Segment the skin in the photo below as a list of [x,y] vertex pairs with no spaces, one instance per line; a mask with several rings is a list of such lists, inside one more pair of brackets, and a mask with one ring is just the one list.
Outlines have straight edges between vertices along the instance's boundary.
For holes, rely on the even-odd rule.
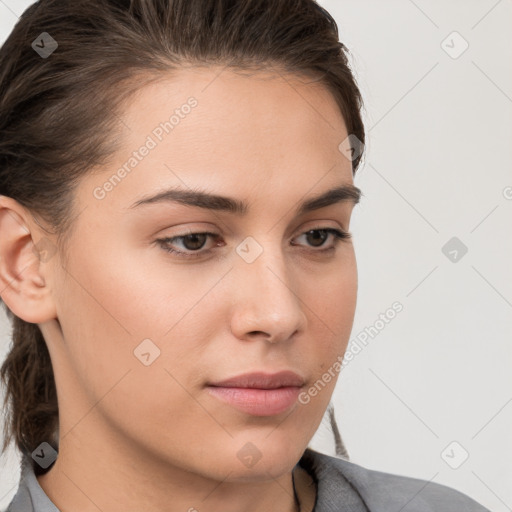
[[[124,109],[120,131],[122,146],[110,163],[87,174],[76,189],[75,208],[80,214],[75,221],[65,260],[57,253],[40,263],[32,250],[41,237],[58,242],[41,228],[28,211],[11,198],[0,197],[0,274],[3,300],[19,318],[39,324],[49,349],[57,385],[60,415],[60,453],[53,467],[37,481],[61,511],[125,511],[295,512],[291,474],[323,418],[339,374],[306,405],[296,403],[285,413],[265,417],[246,414],[220,401],[205,391],[206,383],[253,371],[294,370],[306,379],[306,391],[345,352],[353,322],[357,295],[357,270],[353,242],[328,236],[324,243],[303,233],[316,227],[348,230],[354,203],[346,201],[295,218],[293,211],[302,200],[343,184],[353,184],[352,163],[337,149],[348,133],[334,98],[322,85],[292,76],[259,72],[245,77],[226,68],[189,68],[141,88]],[[199,188],[249,202],[249,212],[245,217],[167,202],[129,209],[137,199],[172,186]],[[92,195],[145,141],[156,126],[193,95],[199,104],[101,201]],[[155,243],[155,239],[185,234],[191,232],[216,232],[222,244],[216,247],[216,238],[205,239],[202,251],[212,248],[212,254],[189,260],[179,259]],[[136,347],[147,337],[160,349],[160,355],[147,367],[133,354]],[[250,265],[234,250],[249,235],[264,249]],[[262,457],[251,468],[242,463],[236,454],[250,442]],[[172,248],[190,253],[193,243],[176,240]],[[300,492],[314,497],[314,486],[301,484]],[[321,255],[320,250],[331,246],[337,249]]]

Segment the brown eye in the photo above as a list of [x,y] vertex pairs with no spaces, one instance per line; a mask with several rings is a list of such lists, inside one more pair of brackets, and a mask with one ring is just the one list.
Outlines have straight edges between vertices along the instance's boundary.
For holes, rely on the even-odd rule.
[[[335,236],[334,245],[322,250],[328,251],[335,248],[338,241],[343,240],[349,239],[352,235],[350,233],[333,228],[316,228],[307,231],[301,235],[307,238],[308,243],[310,243],[312,247],[322,247],[327,238],[331,235]],[[316,252],[322,252],[321,250]]]
[[308,239],[309,242],[312,242],[312,247],[317,247],[322,246],[325,241],[328,237],[329,234],[324,230],[310,230],[305,234]]
[[[209,237],[216,237],[220,236],[214,233],[202,232],[198,232],[194,233],[190,233],[156,240],[162,248],[166,251],[174,254],[178,257],[188,257],[192,258],[204,255],[212,251],[210,249],[201,251]],[[177,241],[181,241],[182,247],[185,250],[174,249],[173,245],[175,246]],[[185,251],[191,251],[190,254]]]
[[206,242],[208,237],[206,233],[195,233],[182,237],[183,241],[183,244],[187,250],[195,251],[202,248]]

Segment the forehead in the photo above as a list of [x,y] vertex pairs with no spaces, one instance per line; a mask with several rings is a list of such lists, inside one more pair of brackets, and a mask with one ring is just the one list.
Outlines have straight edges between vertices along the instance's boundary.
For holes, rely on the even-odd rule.
[[[303,196],[310,190],[312,194],[340,184],[352,182],[352,164],[337,148],[347,135],[344,121],[334,97],[322,83],[303,76],[255,71],[241,73],[221,66],[181,68],[142,87],[132,96],[121,111],[121,146],[107,168],[101,168],[88,185],[89,191],[113,177],[123,167],[122,178],[109,188],[108,201],[126,207],[137,198],[137,194],[171,186],[208,188],[233,196],[241,195],[248,197],[264,193],[286,191],[292,198]],[[137,155],[144,146],[151,148]]]
[[[137,145],[141,133],[150,133],[162,122],[169,121],[175,112],[180,118],[172,120],[172,139],[180,138],[198,144],[231,144],[233,150],[237,149],[237,142],[257,146],[261,152],[261,143],[277,136],[276,145],[298,140],[316,142],[324,139],[326,147],[330,142],[339,143],[347,135],[344,121],[336,101],[325,85],[317,80],[282,72],[244,71],[218,66],[206,67],[188,67],[168,76],[164,75],[156,81],[140,88],[125,106],[122,116],[127,146]],[[193,97],[197,105],[189,112],[186,103]]]

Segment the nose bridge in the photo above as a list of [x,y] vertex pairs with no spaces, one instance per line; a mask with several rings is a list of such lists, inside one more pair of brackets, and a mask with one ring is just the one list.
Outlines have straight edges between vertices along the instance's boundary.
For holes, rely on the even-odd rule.
[[275,238],[269,231],[264,239],[258,236],[258,240],[248,236],[236,249],[239,259],[236,264],[234,275],[236,281],[234,299],[233,327],[237,336],[242,337],[253,331],[263,332],[275,339],[289,338],[296,330],[304,328],[305,317],[297,286],[293,281],[293,274],[288,266],[281,244],[274,242]]

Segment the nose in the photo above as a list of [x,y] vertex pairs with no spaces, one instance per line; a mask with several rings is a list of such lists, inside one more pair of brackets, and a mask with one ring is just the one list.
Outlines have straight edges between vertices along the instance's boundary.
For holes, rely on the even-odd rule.
[[254,339],[261,338],[271,343],[276,343],[290,339],[297,332],[303,331],[306,325],[306,316],[304,312],[304,304],[299,297],[300,285],[294,271],[287,265],[283,254],[279,249],[273,250],[265,249],[251,264],[241,259],[236,264],[231,274],[233,307],[231,319],[231,328],[234,336],[240,339]]

